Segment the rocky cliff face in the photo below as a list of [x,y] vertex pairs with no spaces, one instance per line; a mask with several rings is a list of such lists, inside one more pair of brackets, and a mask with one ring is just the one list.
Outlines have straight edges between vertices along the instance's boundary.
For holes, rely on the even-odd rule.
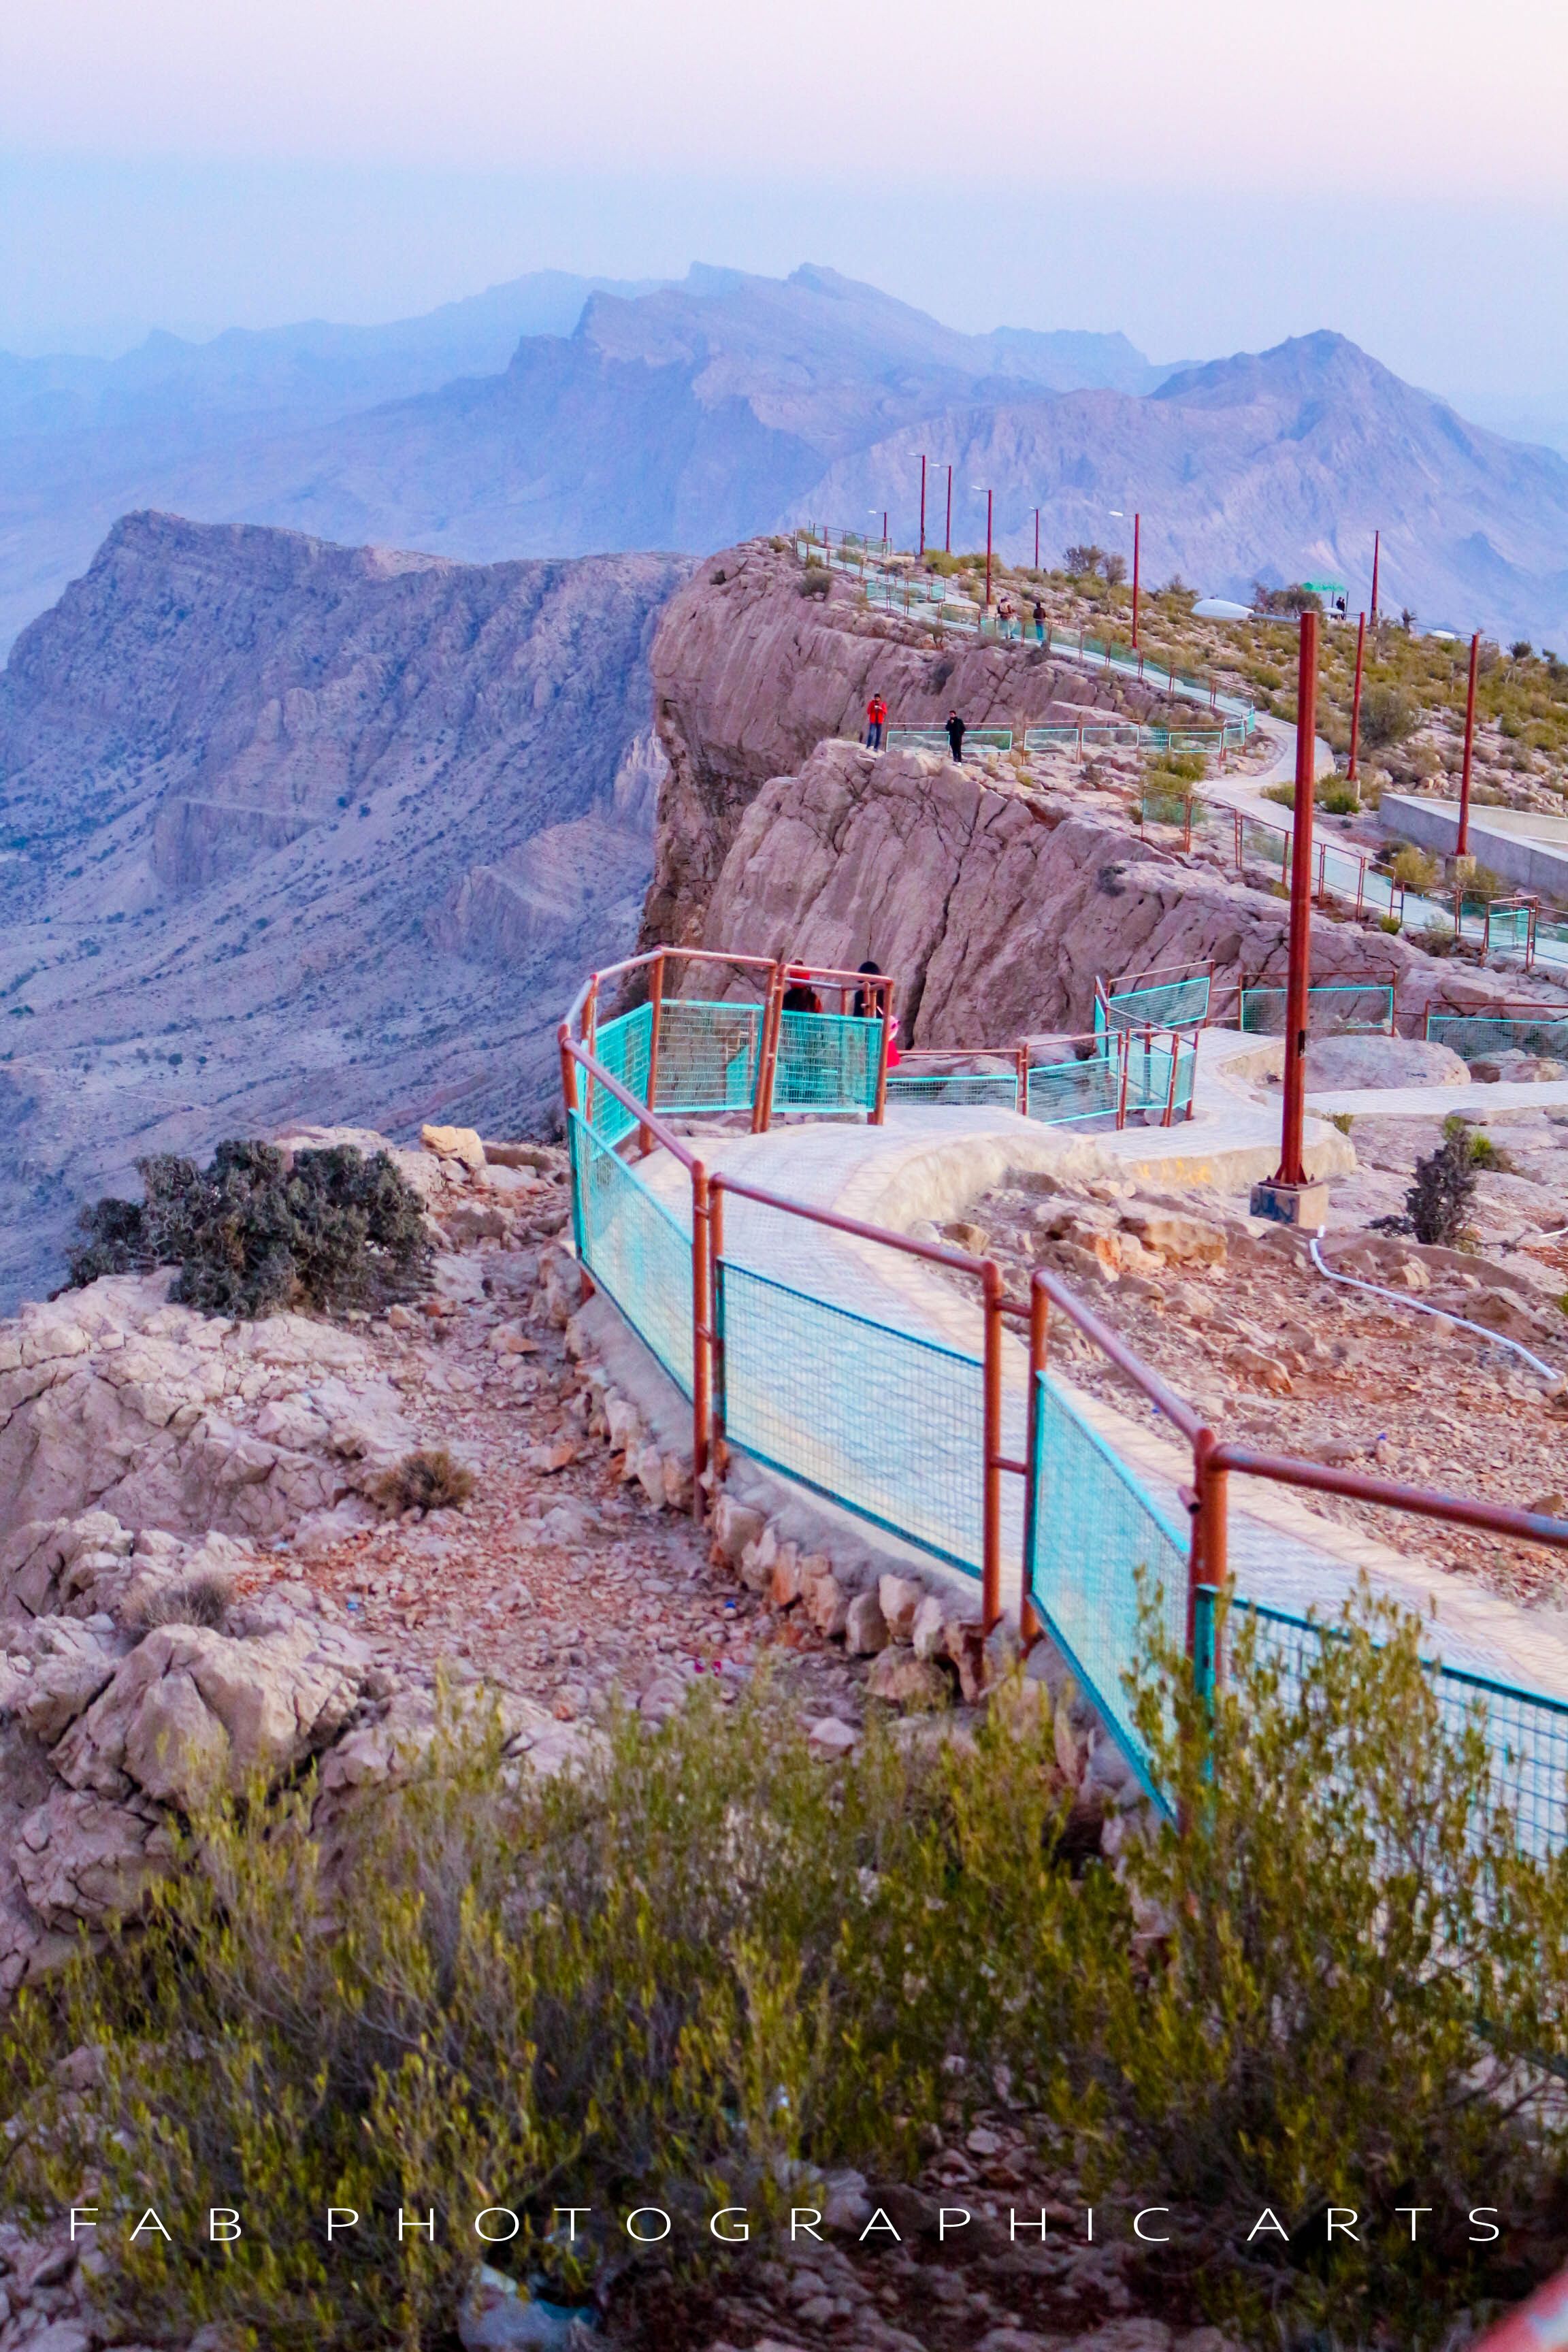
[[657,555],[479,566],[321,543],[286,532],[135,515],[117,524],[86,576],[18,640],[0,688],[0,1304],[58,1280],[60,1240],[81,1197],[126,1182],[133,1157],[160,1149],[203,1150],[221,1133],[264,1131],[287,1119],[354,1118],[399,1130],[447,1110],[498,1127],[535,1118],[550,1094],[549,1028],[580,967],[629,945],[649,867],[652,803],[663,761],[651,734],[648,649],[658,613],[687,567]]
[[[1083,1032],[1092,1024],[1095,977],[1213,960],[1218,982],[1284,982],[1288,908],[1281,899],[1232,880],[1203,860],[1183,864],[1086,799],[1026,788],[1004,768],[986,773],[915,751],[876,756],[850,743],[823,743],[796,774],[773,779],[745,810],[713,888],[700,936],[708,945],[851,969],[872,957],[897,978],[903,1041],[931,1047],[999,1045],[1030,1031]],[[1314,978],[1395,982],[1403,1003],[1470,1004],[1507,992],[1492,976],[1436,961],[1396,937],[1322,918],[1314,924]]]
[[837,575],[826,598],[802,594],[803,570],[792,553],[752,541],[718,555],[671,601],[660,623],[653,652],[657,729],[670,770],[660,796],[654,879],[644,919],[644,941],[689,944],[703,937],[705,910],[742,818],[768,779],[796,771],[824,739],[862,736],[866,704],[875,689],[887,698],[893,725],[937,725],[956,707],[969,726],[1038,724],[1084,709],[1159,721],[1168,706],[1151,691],[1051,658],[1038,646],[935,644],[931,633],[897,616],[867,611],[846,581]]

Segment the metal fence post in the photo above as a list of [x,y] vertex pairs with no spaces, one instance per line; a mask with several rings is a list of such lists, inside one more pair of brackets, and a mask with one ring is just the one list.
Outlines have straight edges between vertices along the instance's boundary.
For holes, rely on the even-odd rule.
[[710,1424],[709,1462],[715,1485],[722,1478],[727,1465],[725,1391],[726,1388],[723,1297],[724,1250],[722,1176],[715,1173],[709,1181],[709,1269],[711,1308],[710,1354]]
[[[666,961],[664,951],[660,950],[656,954],[653,966],[650,1007],[649,1060],[645,1101],[649,1109],[656,1109],[661,1013]],[[644,1124],[639,1127],[639,1149],[645,1156],[655,1147],[652,1129]]]
[[1206,1425],[1199,1430],[1194,1443],[1194,1488],[1192,1544],[1190,1555],[1186,1629],[1187,1655],[1196,1662],[1200,1586],[1222,1590],[1227,1580],[1227,1499],[1228,1472],[1211,1459],[1219,1443]]
[[1041,1443],[1041,1391],[1048,1360],[1049,1323],[1049,1297],[1037,1275],[1031,1278],[1030,1294],[1028,1390],[1027,1394],[1023,1544],[1019,1617],[1020,1640],[1026,1651],[1045,1630],[1032,1602],[1039,1496],[1038,1486]]
[[771,970],[762,1019],[753,1106],[752,1133],[765,1133],[771,1122],[773,1087],[773,1066],[782,1000],[782,966],[775,961]]
[[710,1198],[708,1173],[700,1161],[694,1161],[691,1171],[692,1211],[692,1306],[693,1326],[692,1381],[693,1443],[692,1465],[692,1515],[700,1526],[706,1517],[704,1477],[709,1466],[711,1407],[711,1364],[714,1325]]
[[[880,1035],[875,1098],[870,1123],[880,1126],[885,1123],[888,1076],[892,1022],[892,982],[888,980],[880,983],[881,1009]],[[868,1000],[871,992],[868,989],[866,993]]]
[[1001,1618],[1001,1502],[1003,1390],[1002,1346],[1004,1284],[1000,1267],[990,1259],[984,1261],[983,1276],[984,1336],[982,1613],[984,1632],[988,1635]]

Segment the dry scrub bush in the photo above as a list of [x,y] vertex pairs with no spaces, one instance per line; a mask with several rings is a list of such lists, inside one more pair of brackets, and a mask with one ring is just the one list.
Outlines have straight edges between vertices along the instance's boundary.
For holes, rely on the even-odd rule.
[[[834,2164],[906,2169],[933,2121],[953,2132],[1009,2078],[1053,2159],[1081,2172],[1102,2200],[1158,2195],[1184,2253],[1156,2259],[1218,2312],[1275,2313],[1268,2340],[1296,2345],[1323,2324],[1411,2347],[1433,2342],[1458,2304],[1514,2290],[1563,2255],[1563,2124],[1549,2065],[1567,2056],[1568,1890],[1563,1867],[1523,1861],[1489,1791],[1479,1735],[1445,1730],[1409,1626],[1330,1639],[1291,1685],[1241,1643],[1211,1725],[1178,1660],[1157,1655],[1136,1705],[1184,1826],[1159,1828],[1115,1871],[1072,1846],[1048,1715],[1020,1707],[935,1754],[874,1730],[843,1765],[813,1758],[792,1709],[765,1687],[728,1714],[704,1693],[657,1736],[624,1722],[578,1778],[540,1784],[507,1762],[500,1722],[454,1718],[416,1777],[335,1827],[330,1876],[310,1832],[311,1788],[225,1807],[192,1827],[185,1872],[158,1890],[144,1925],[19,1998],[0,2045],[0,2110],[14,2119],[7,2202],[52,2220],[90,2183],[107,2265],[97,2289],[125,2328],[170,2336],[215,2320],[286,2352],[442,2345],[478,2252],[470,2217],[490,2204],[528,2213],[531,2233],[491,2256],[568,2292],[626,2260],[618,2217],[636,2203],[672,2212],[679,2262],[726,2260],[703,2231],[715,2205],[750,2205],[756,2231]],[[1321,2214],[1330,2200],[1376,2212],[1376,2225],[1321,2266]],[[593,2208],[574,2261],[542,2239],[552,2207]],[[111,2225],[151,2206],[180,2220],[174,2251]],[[1470,2247],[1464,2215],[1479,2203],[1505,2209],[1504,2247]],[[226,2249],[202,2242],[206,2210],[238,2207],[247,2234]],[[1289,2247],[1244,2239],[1266,2201],[1299,2233]],[[396,2213],[435,2207],[437,2239],[397,2241]],[[329,2253],[321,2219],[330,2202],[364,2217]],[[1395,2202],[1432,2207],[1415,2249],[1399,2238]]]
[[476,1483],[473,1472],[456,1459],[446,1447],[415,1450],[379,1475],[371,1487],[372,1499],[391,1515],[415,1508],[427,1511],[464,1507],[472,1496]]
[[221,1630],[226,1625],[232,1593],[231,1581],[221,1575],[207,1573],[174,1580],[149,1593],[137,1613],[139,1625],[144,1629],[180,1624]]
[[378,1307],[416,1296],[428,1285],[432,1252],[421,1199],[384,1150],[366,1156],[352,1146],[285,1153],[265,1141],[230,1139],[220,1143],[207,1170],[172,1154],[138,1160],[145,1198],[139,1203],[105,1197],[81,1213],[82,1244],[69,1255],[69,1286],[81,1286],[103,1276],[177,1266],[171,1299],[209,1313],[252,1318],[290,1307],[324,1312]]

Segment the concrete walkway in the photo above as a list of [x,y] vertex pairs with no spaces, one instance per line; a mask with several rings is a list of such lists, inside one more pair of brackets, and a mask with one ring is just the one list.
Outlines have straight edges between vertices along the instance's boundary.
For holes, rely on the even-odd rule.
[[[729,1195],[725,1211],[725,1259],[740,1270],[727,1293],[726,1313],[751,1317],[750,1362],[777,1345],[778,1373],[750,1409],[770,1428],[780,1462],[805,1444],[818,1484],[864,1496],[874,1475],[889,1520],[961,1559],[978,1526],[978,1380],[982,1317],[961,1286],[907,1255]],[[1130,1131],[1096,1138],[1048,1130],[1002,1110],[920,1108],[891,1110],[884,1129],[829,1122],[701,1139],[706,1164],[789,1197],[900,1232],[924,1217],[942,1223],[1013,1169],[1047,1166],[1087,1174],[1090,1152],[1101,1167],[1141,1175],[1152,1137]],[[1239,1593],[1285,1609],[1333,1614],[1364,1573],[1375,1589],[1429,1616],[1432,1651],[1455,1666],[1568,1698],[1568,1623],[1511,1604],[1306,1507],[1286,1490],[1237,1481],[1231,1498],[1231,1565]],[[1189,1522],[1178,1491],[1192,1475],[1187,1449],[1057,1377],[1081,1416],[1136,1481],[1180,1553]],[[1005,1451],[1023,1454],[1027,1360],[1021,1342],[1008,1339],[1005,1374]],[[1022,1480],[1005,1480],[1004,1604],[1011,1614],[1019,1602]],[[682,1171],[658,1153],[639,1171],[681,1215],[688,1190]],[[1216,1112],[1208,1150],[1212,1163],[1255,1146]],[[825,1349],[821,1307],[839,1318],[835,1345]],[[1191,1162],[1180,1181],[1203,1181]],[[1417,1541],[1414,1522],[1397,1532]]]

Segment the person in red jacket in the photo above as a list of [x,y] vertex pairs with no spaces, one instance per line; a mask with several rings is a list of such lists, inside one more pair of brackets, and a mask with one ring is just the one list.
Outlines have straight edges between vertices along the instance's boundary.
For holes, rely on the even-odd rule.
[[879,692],[874,692],[867,706],[867,721],[866,746],[876,751],[883,749],[885,727],[888,716],[888,705]]

